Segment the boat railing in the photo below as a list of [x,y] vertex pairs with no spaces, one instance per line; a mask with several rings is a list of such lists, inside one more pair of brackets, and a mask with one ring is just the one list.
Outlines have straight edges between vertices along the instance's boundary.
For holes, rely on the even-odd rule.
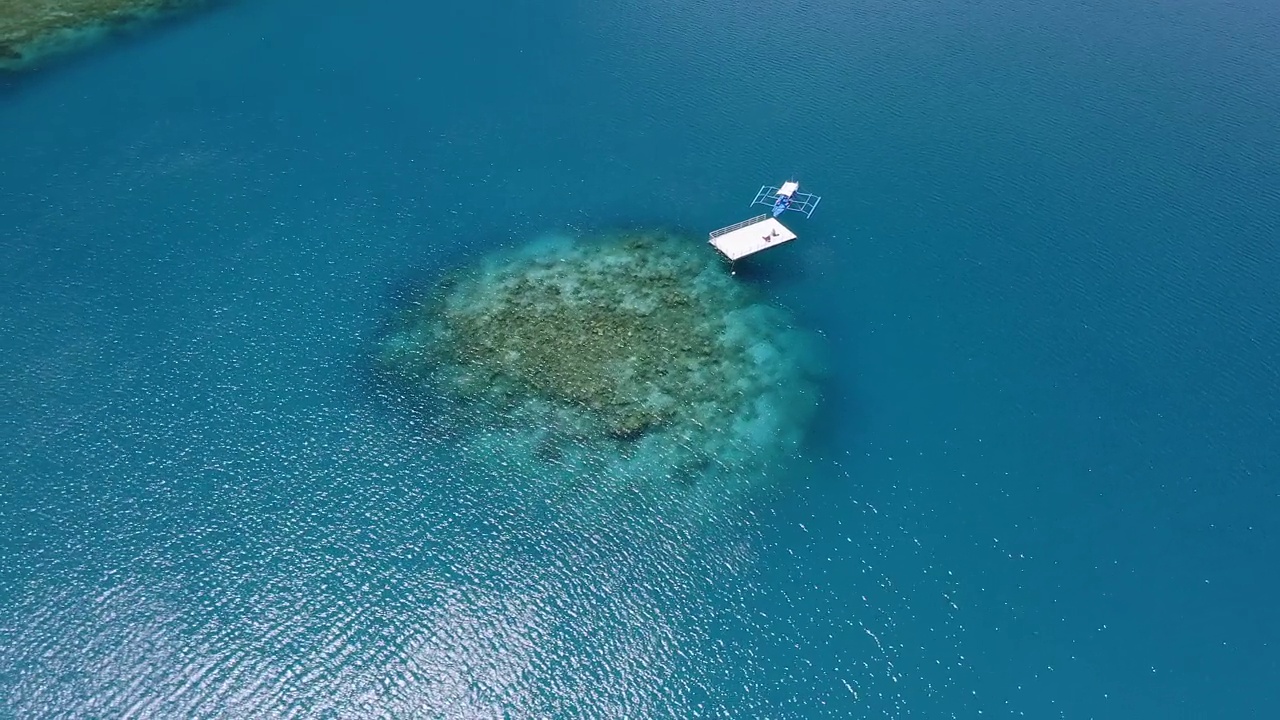
[[709,237],[712,239],[725,234],[760,222],[768,218],[768,215],[763,214],[711,232]]

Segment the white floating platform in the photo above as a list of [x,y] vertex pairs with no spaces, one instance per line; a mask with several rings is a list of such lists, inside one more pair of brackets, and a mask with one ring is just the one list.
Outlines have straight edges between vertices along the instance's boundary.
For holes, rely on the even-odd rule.
[[754,218],[711,232],[709,242],[731,262],[796,239],[796,235],[774,218],[767,215],[761,215]]

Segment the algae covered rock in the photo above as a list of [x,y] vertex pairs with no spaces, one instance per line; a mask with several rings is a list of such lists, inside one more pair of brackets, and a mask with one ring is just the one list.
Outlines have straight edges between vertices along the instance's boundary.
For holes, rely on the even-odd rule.
[[617,476],[622,468],[691,485],[713,468],[733,470],[773,459],[796,447],[817,397],[811,339],[791,327],[785,313],[759,300],[695,240],[651,233],[577,239],[549,238],[510,253],[488,257],[474,268],[456,273],[410,308],[382,346],[381,366],[400,382],[448,397],[468,425],[501,429],[493,453],[518,456],[534,471],[539,460],[582,471],[592,468]]
[[202,3],[197,0],[0,0],[0,69],[17,69],[42,56],[80,44],[111,29],[157,17],[165,13]]

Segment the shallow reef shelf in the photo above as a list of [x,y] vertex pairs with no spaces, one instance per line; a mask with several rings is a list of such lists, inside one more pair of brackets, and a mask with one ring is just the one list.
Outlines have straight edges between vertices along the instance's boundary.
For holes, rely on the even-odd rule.
[[585,486],[598,497],[648,492],[701,507],[726,507],[771,481],[771,467],[794,456],[814,410],[819,374],[811,336],[797,328],[786,312],[764,301],[749,285],[730,280],[718,261],[679,236],[636,230],[576,238],[550,234],[459,269],[409,303],[379,349],[379,365],[405,398],[420,394],[466,455],[494,462],[503,474],[519,472],[556,494]]
[[160,18],[181,10],[212,3],[208,0],[0,0],[0,71],[14,71],[30,68],[49,56],[82,47],[115,31]]

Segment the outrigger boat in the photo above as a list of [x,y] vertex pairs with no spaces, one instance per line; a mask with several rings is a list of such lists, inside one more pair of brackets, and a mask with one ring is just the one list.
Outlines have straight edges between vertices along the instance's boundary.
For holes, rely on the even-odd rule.
[[787,181],[780,186],[762,186],[756,197],[751,204],[771,205],[773,217],[778,217],[786,211],[790,210],[803,213],[809,218],[822,198],[812,194],[799,192],[799,183],[795,181]]

